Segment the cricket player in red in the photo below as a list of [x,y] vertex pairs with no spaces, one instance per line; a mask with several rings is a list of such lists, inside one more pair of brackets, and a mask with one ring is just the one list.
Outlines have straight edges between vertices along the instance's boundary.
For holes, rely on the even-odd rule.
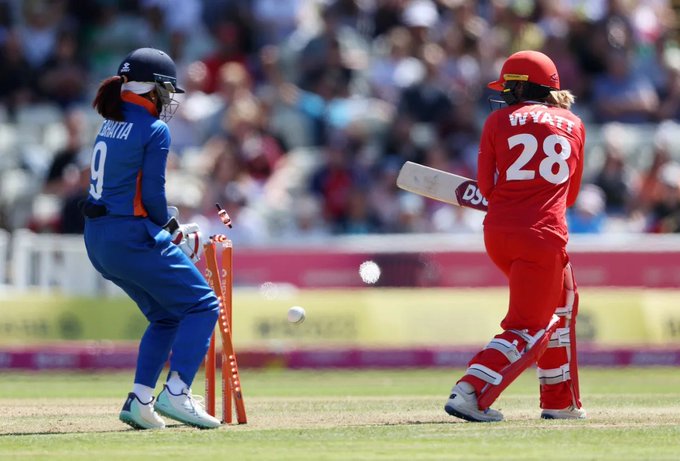
[[500,91],[506,106],[491,113],[483,128],[478,161],[478,182],[481,193],[488,199],[488,210],[484,223],[484,240],[488,256],[509,279],[509,304],[507,314],[500,324],[503,332],[495,336],[484,349],[473,357],[464,375],[453,388],[444,408],[448,414],[470,421],[479,422],[502,421],[504,415],[489,407],[502,391],[526,368],[537,362],[540,387],[541,417],[547,419],[569,419],[586,418],[579,397],[574,328],[578,305],[578,296],[566,248],[568,233],[565,215],[566,208],[574,204],[580,187],[583,165],[585,130],[582,121],[569,110],[574,99],[569,90],[562,90],[556,66],[548,56],[536,51],[520,51],[510,56],[503,65],[499,79],[487,85],[492,89]]

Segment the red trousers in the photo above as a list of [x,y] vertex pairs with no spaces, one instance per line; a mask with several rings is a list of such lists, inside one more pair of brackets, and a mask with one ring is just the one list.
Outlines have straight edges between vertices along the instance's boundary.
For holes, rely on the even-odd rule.
[[[524,349],[526,342],[522,337],[508,330],[526,330],[530,336],[547,326],[556,308],[564,302],[564,271],[568,261],[565,246],[525,233],[509,232],[485,229],[484,238],[487,252],[493,262],[509,279],[509,304],[507,313],[500,325],[504,332],[495,337],[515,342],[519,351]],[[541,407],[554,409],[563,408],[571,404],[572,396],[568,381],[550,385],[541,385]],[[509,363],[505,355],[494,349],[483,349],[470,362],[484,365],[493,370],[499,372]],[[566,348],[553,348],[546,351],[538,362],[538,367],[546,369],[557,368],[568,362]],[[487,383],[474,376],[466,375],[460,380],[466,381],[474,386],[478,394]],[[559,327],[565,327],[565,319],[561,318]]]

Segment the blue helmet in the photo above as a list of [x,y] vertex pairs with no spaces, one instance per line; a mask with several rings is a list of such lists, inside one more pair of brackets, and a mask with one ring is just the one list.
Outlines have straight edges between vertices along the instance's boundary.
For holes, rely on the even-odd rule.
[[125,82],[141,82],[154,84],[158,96],[157,109],[161,119],[169,121],[177,110],[178,103],[174,98],[174,93],[182,93],[186,91],[177,85],[176,66],[172,59],[163,51],[152,48],[140,48],[133,51],[124,58],[119,67],[118,75],[125,78]]
[[146,82],[154,82],[159,84],[171,93],[184,93],[183,89],[177,86],[176,68],[174,61],[164,52],[160,50],[152,48],[140,48],[133,51],[124,58],[119,67],[117,75],[126,77],[127,81]]

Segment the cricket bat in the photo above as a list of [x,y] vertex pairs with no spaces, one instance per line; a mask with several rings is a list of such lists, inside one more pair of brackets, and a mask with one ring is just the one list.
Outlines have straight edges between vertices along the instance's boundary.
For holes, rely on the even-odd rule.
[[397,180],[397,186],[404,190],[436,200],[458,206],[487,211],[488,203],[479,190],[475,180],[413,162],[407,161],[401,168]]

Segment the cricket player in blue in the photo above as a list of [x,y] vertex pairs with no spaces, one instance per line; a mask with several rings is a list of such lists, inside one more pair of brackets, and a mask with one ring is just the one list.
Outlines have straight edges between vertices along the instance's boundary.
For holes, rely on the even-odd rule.
[[[137,429],[153,429],[166,427],[160,415],[200,428],[213,428],[221,425],[192,396],[190,387],[205,354],[218,317],[218,300],[194,264],[199,259],[200,235],[196,224],[179,225],[166,203],[165,190],[165,168],[171,140],[166,121],[178,107],[173,95],[184,91],[177,86],[175,64],[167,54],[157,49],[141,48],[130,53],[120,64],[117,75],[102,81],[92,105],[105,119],[95,141],[92,155],[89,197],[82,207],[86,220],[84,237],[88,255],[93,265],[103,276],[123,289],[137,304],[149,323],[140,343],[134,384],[119,415],[122,421]],[[156,400],[152,394],[167,359],[171,362],[168,379]]]

